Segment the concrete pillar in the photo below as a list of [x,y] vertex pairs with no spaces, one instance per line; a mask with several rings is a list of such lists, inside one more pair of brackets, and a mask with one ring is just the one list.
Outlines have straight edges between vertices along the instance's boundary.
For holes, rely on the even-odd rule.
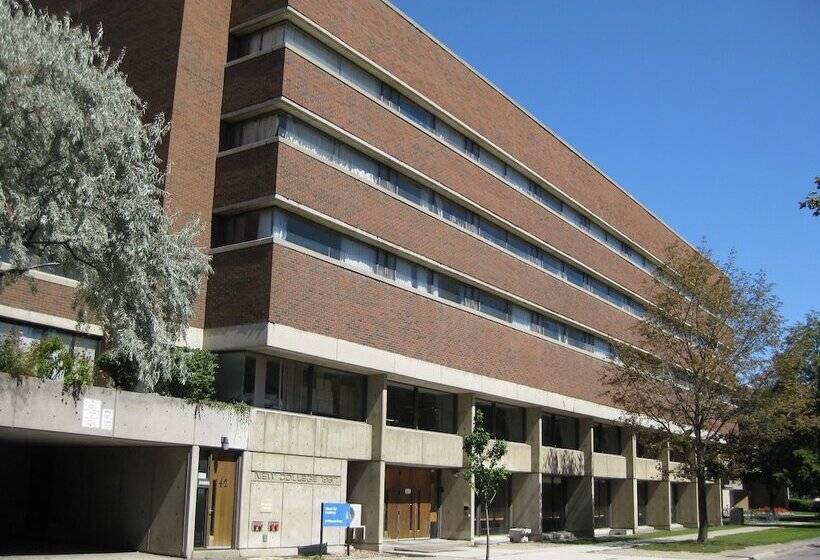
[[541,473],[516,473],[511,475],[511,483],[512,527],[525,528],[531,529],[533,540],[540,540],[541,530]]
[[362,507],[362,520],[365,527],[365,541],[359,545],[363,548],[380,551],[382,547],[384,528],[385,463],[381,461],[364,461],[358,462],[350,461],[348,465],[348,500],[352,503],[360,503]]
[[669,480],[662,480],[660,481],[653,481],[648,483],[647,510],[647,523],[656,529],[661,530],[668,530],[671,526],[671,489]]
[[706,490],[707,512],[709,526],[710,525],[717,526],[721,526],[723,522],[723,498],[722,485],[719,481],[715,483],[706,483]]
[[[195,525],[196,502],[198,479],[199,446],[195,445],[190,448],[188,460],[188,485],[186,491],[185,530],[183,545],[183,553],[185,558],[191,558],[193,554]],[[237,503],[241,503],[242,496],[240,495]]]
[[567,518],[566,522],[567,530],[580,537],[590,537],[594,535],[594,501],[592,467],[592,452],[593,448],[592,419],[582,418],[579,421],[579,450],[583,452],[584,462],[584,475],[567,479]]
[[371,456],[374,461],[380,461],[382,458],[382,454],[387,411],[387,380],[385,375],[370,375],[367,380],[367,387],[366,410],[365,422],[371,426],[372,432]]
[[613,480],[611,486],[612,490],[611,523],[612,528],[632,530],[636,531],[638,526],[637,515],[637,481],[633,478],[618,480]]
[[678,483],[679,500],[678,505],[678,514],[679,522],[687,527],[698,527],[697,482],[685,482],[683,483]]
[[[474,493],[460,470],[452,469],[444,469],[441,474],[442,488],[442,498],[439,530],[441,538],[473,541],[474,535]],[[456,434],[463,437],[472,432],[474,417],[474,405],[475,397],[471,394],[458,394],[456,404]]]
[[541,466],[540,462],[541,436],[541,419],[542,413],[539,408],[528,408],[525,415],[525,442],[530,446],[531,454],[531,469],[529,473],[516,473],[511,476],[511,491],[512,527],[531,528],[533,540],[540,540],[541,534]]
[[612,527],[637,531],[638,520],[637,483],[635,476],[635,466],[637,439],[634,431],[624,428],[622,442],[622,454],[625,458],[626,466],[626,479],[613,481],[612,488],[613,493],[612,500]]

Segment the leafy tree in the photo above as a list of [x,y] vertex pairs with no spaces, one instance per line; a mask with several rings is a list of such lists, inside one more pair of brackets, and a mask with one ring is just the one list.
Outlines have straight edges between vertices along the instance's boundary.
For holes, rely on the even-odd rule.
[[127,85],[118,59],[113,60],[101,45],[101,29],[93,36],[88,30],[71,26],[69,19],[50,17],[14,0],[0,0],[0,141],[0,249],[7,266],[0,270],[0,290],[22,279],[28,271],[54,264],[79,281],[74,302],[82,321],[92,313],[110,345],[135,360],[149,388],[172,361],[172,346],[184,335],[203,276],[209,272],[208,258],[194,244],[199,227],[196,221],[180,225],[174,214],[164,211],[164,177],[156,151],[167,128],[161,117],[144,124],[146,106]]
[[465,436],[463,444],[466,460],[466,465],[463,471],[463,475],[468,484],[474,491],[480,507],[485,511],[486,550],[485,559],[489,560],[489,505],[495,497],[499,489],[509,476],[509,472],[501,462],[507,450],[507,443],[503,440],[493,440],[484,427],[482,412],[477,410],[475,414],[473,430],[469,435]]
[[736,437],[738,451],[748,458],[747,475],[759,481],[769,489],[769,510],[774,512],[774,501],[779,487],[788,487],[800,495],[813,497],[820,494],[820,461],[818,457],[820,420],[817,413],[820,402],[818,384],[820,369],[820,315],[811,312],[803,322],[795,325],[788,332],[783,347],[773,359],[773,380],[760,394],[755,407],[741,419],[739,432]]
[[800,209],[807,208],[812,211],[814,216],[820,216],[820,177],[815,177],[815,183],[817,192],[809,192],[806,197],[800,203]]
[[705,542],[708,532],[708,510],[706,506],[706,480],[720,476],[736,466],[737,457],[726,444],[726,435],[736,427],[738,416],[754,404],[754,396],[767,377],[770,352],[777,342],[780,328],[779,302],[772,294],[770,285],[764,273],[753,275],[740,270],[732,257],[725,263],[715,265],[706,247],[698,252],[675,246],[668,249],[666,263],[648,287],[654,305],[648,307],[645,319],[635,324],[636,346],[616,343],[614,359],[605,377],[609,393],[616,404],[626,411],[626,421],[636,425],[652,425],[656,434],[681,451],[683,475],[693,478],[698,482],[699,527],[698,542]]
[[213,399],[215,392],[215,376],[217,368],[216,356],[211,352],[203,350],[188,350],[178,349],[175,354],[175,358],[168,376],[159,383],[155,388],[158,393],[168,396],[187,399],[199,403]]

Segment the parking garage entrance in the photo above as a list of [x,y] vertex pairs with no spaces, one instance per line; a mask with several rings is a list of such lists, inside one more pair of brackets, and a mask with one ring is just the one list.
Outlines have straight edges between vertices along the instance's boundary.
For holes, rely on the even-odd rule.
[[180,556],[185,552],[187,490],[189,485],[189,447],[129,445],[112,439],[21,430],[0,430],[0,479],[4,482],[0,504],[0,554],[45,554],[138,551]]

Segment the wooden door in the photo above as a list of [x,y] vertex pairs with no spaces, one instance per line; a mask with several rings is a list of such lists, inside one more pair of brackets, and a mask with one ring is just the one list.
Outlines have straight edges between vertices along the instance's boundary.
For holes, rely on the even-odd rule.
[[422,538],[430,538],[430,522],[433,516],[433,475],[430,470],[410,468],[387,467],[385,475],[385,537],[391,539]]
[[222,452],[213,452],[210,457],[209,472],[210,485],[209,510],[209,524],[208,547],[233,547],[234,519],[234,514],[236,490],[236,456]]

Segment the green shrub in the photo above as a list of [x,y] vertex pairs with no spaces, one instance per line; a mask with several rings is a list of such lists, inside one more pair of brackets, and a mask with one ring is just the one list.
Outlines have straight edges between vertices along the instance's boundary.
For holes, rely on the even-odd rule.
[[215,394],[215,377],[217,366],[216,356],[212,353],[204,350],[183,350],[179,349],[175,357],[174,364],[168,376],[156,385],[154,389],[159,394],[185,399],[195,402],[203,402],[212,399]]
[[41,379],[54,379],[63,378],[70,373],[73,363],[73,354],[58,337],[48,337],[38,341],[31,345],[27,352],[27,358],[30,374]]
[[4,372],[14,377],[28,374],[26,350],[23,347],[19,332],[13,331],[0,340],[0,372]]
[[116,388],[128,391],[134,391],[140,382],[139,369],[137,362],[132,358],[123,352],[113,351],[109,351],[100,355],[97,359],[97,367],[104,373],[105,373]]
[[788,509],[792,511],[813,512],[820,513],[820,503],[809,498],[791,498],[788,502]]

